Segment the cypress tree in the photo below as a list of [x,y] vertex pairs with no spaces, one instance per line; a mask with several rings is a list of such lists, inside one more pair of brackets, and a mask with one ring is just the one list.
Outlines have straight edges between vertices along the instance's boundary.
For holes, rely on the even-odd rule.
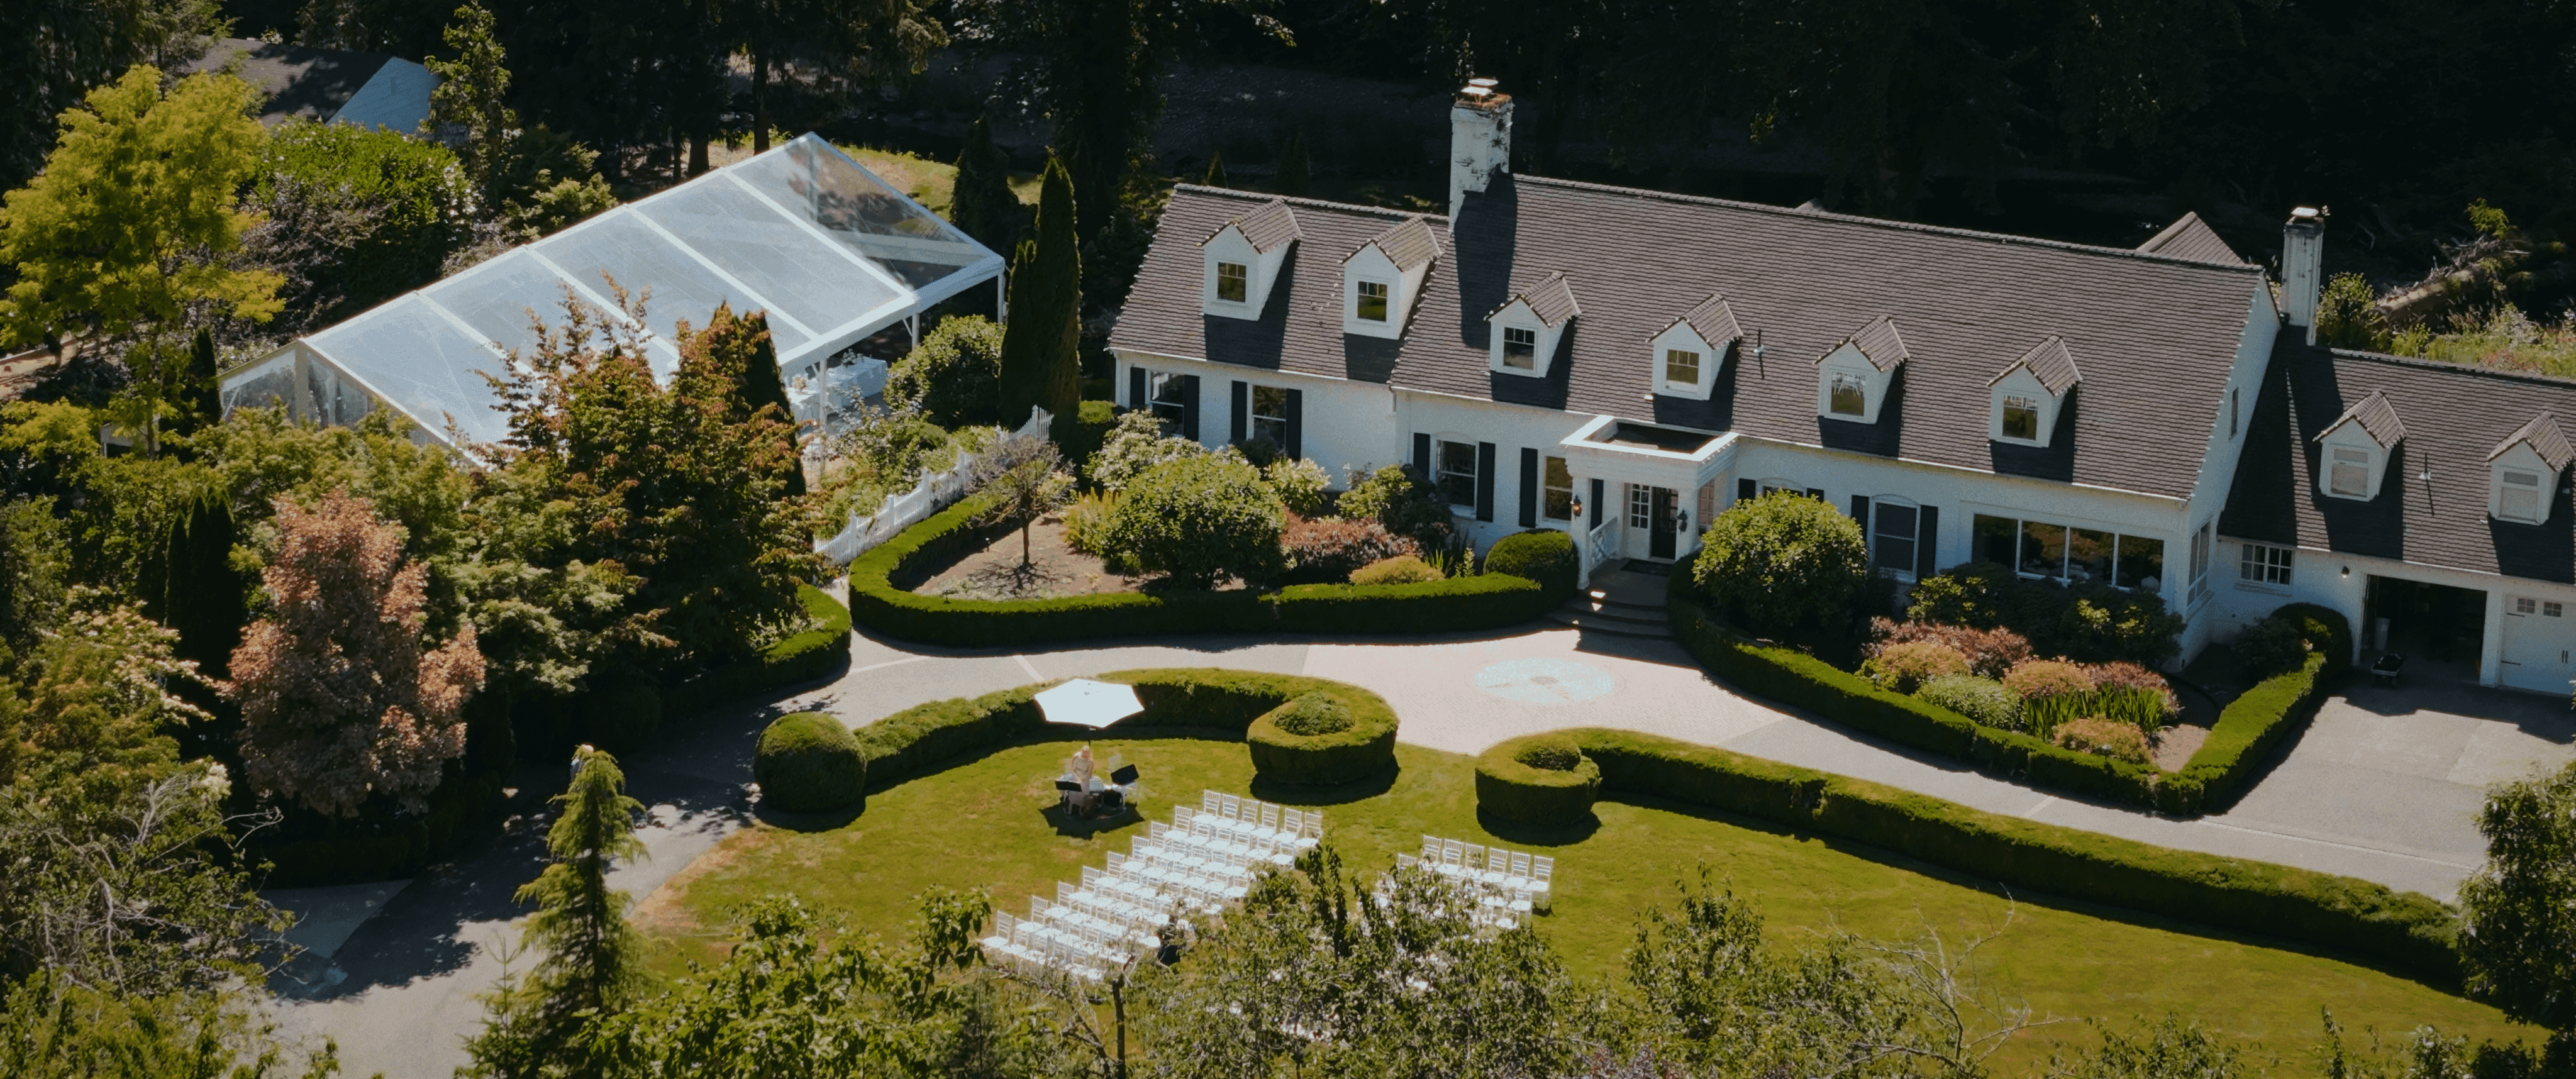
[[1292,130],[1282,151],[1274,186],[1276,193],[1299,197],[1307,194],[1311,179],[1310,163],[1301,128]]
[[1019,247],[1010,288],[1011,304],[1003,341],[1000,394],[1005,428],[1026,423],[1032,406],[1046,409],[1053,416],[1053,432],[1059,441],[1078,424],[1081,284],[1081,260],[1075,228],[1075,200],[1071,177],[1061,161],[1051,158],[1044,174],[1034,240]]
[[228,663],[248,620],[242,578],[231,566],[230,553],[237,540],[237,530],[227,502],[219,494],[198,500],[170,533],[165,560],[165,580],[160,604],[163,622],[179,633],[176,656],[197,662],[201,670],[216,678],[229,678]]
[[[740,320],[744,323],[743,332],[752,336],[753,343],[744,360],[741,394],[746,414],[755,413],[764,405],[776,405],[780,419],[791,425],[788,437],[792,450],[796,440],[795,416],[787,395],[775,353],[774,341],[767,328],[765,312],[754,312]],[[800,459],[792,456],[783,493],[790,497],[801,497],[807,490]]]
[[170,433],[176,435],[192,434],[201,426],[220,422],[222,415],[216,350],[209,330],[200,328],[192,340],[189,360],[172,401],[178,415],[171,422]]
[[1009,186],[1008,162],[993,142],[988,121],[980,116],[972,125],[957,160],[950,209],[951,221],[961,230],[992,247],[1005,248],[1014,241],[1021,226],[1021,207]]
[[1202,182],[1205,186],[1216,187],[1230,187],[1230,183],[1226,174],[1220,151],[1212,151]]

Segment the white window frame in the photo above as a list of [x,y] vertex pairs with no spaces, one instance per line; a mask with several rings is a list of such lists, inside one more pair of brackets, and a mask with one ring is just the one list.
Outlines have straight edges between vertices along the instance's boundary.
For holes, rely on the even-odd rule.
[[2546,617],[2558,618],[2564,616],[2564,604],[2560,601],[2543,601],[2542,606],[2542,614]]
[[[1542,458],[1541,495],[1541,521],[1571,522],[1574,517],[1572,510],[1576,482],[1570,471],[1570,463],[1566,457],[1548,456]],[[1564,486],[1558,486],[1554,479],[1561,473],[1565,480]],[[1556,512],[1561,502],[1565,512],[1561,515]]]
[[[1478,480],[1476,469],[1478,464],[1479,446],[1474,440],[1462,441],[1445,437],[1435,436],[1433,444],[1433,483],[1447,496],[1451,494],[1449,481],[1454,477],[1463,479],[1464,501],[1451,501],[1452,510],[1462,509],[1471,515],[1474,511]],[[1465,466],[1462,470],[1450,467],[1451,447],[1462,448]]]
[[[1383,324],[1391,321],[1395,290],[1391,283],[1372,279],[1361,278],[1354,281],[1353,315],[1357,320]],[[1373,318],[1367,313],[1371,298],[1377,300],[1377,314]],[[1371,287],[1377,290],[1374,297],[1370,294]]]
[[[1696,388],[1700,384],[1705,362],[1705,353],[1695,349],[1676,347],[1666,347],[1663,354],[1663,383],[1668,386]],[[1677,357],[1688,356],[1689,377],[1676,377],[1674,373]]]
[[[1967,523],[1971,560],[1987,559],[1981,522],[1990,520],[2010,523],[2015,556],[2006,566],[2023,579],[2074,583],[2072,558],[2077,532],[2097,533],[2107,538],[2111,552],[2108,578],[2098,582],[2119,590],[2161,595],[2165,550],[2171,545],[2167,539],[2135,533],[2122,533],[2113,528],[2082,526],[2051,520],[1994,513],[1972,513]],[[2057,574],[2036,573],[2025,569],[2019,552],[2032,524],[2064,530],[2065,537]],[[2155,574],[2140,574],[2138,585],[2123,584],[2123,559],[2131,541],[2156,543]]]
[[[1869,411],[1869,381],[1864,377],[1847,372],[1835,371],[1829,373],[1826,391],[1827,410],[1832,416],[1849,419],[1865,419]],[[1857,396],[1858,404],[1853,410],[1846,411],[1840,407],[1840,394],[1847,387]]]
[[[2039,400],[2027,395],[2015,393],[2003,396],[1999,406],[2001,414],[1999,430],[2004,441],[2036,443],[2040,440],[2040,426],[2044,410]],[[2027,414],[2029,422],[2029,431],[2026,435],[2013,433],[2013,416],[2016,411]]]
[[[1215,276],[1216,298],[1221,302],[1242,304],[1249,302],[1251,281],[1251,267],[1247,264],[1224,261],[1217,261]],[[1225,294],[1229,277],[1228,270],[1235,271],[1231,278],[1240,288],[1241,295],[1229,297]]]
[[1177,436],[1181,430],[1187,402],[1178,398],[1167,401],[1163,398],[1167,387],[1177,393],[1185,390],[1187,383],[1185,373],[1157,371],[1148,369],[1147,374],[1147,403],[1168,436]]
[[[2540,473],[2518,468],[2498,468],[2496,476],[2496,518],[2519,523],[2539,523],[2545,520],[2544,491],[2554,494]],[[2529,512],[2515,513],[2510,500],[2518,492],[2530,498]]]
[[[1539,342],[1539,331],[1533,328],[1507,325],[1501,328],[1499,361],[1503,367],[1516,373],[1537,373],[1537,349]],[[1522,335],[1528,350],[1519,354],[1524,362],[1514,363],[1515,335]]]
[[[2323,460],[2327,470],[2326,493],[2333,497],[2367,501],[2370,495],[2370,480],[2374,458],[2372,451],[2358,447],[2329,445]],[[2347,490],[2344,481],[2348,479],[2356,480],[2354,489]]]
[[2295,548],[2248,542],[2242,545],[2240,557],[2240,581],[2262,585],[2290,586],[2293,581]]
[[[1289,392],[1288,388],[1253,384],[1247,394],[1248,421],[1247,436],[1252,439],[1268,438],[1283,456],[1287,451],[1287,431],[1286,404]],[[1278,407],[1276,413],[1266,413],[1263,409],[1264,395],[1274,395]]]

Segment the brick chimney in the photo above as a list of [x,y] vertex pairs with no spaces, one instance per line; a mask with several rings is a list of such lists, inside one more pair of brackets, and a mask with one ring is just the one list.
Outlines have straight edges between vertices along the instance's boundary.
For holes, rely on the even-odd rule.
[[2296,207],[2285,225],[2281,267],[2281,294],[2283,313],[2289,325],[2304,330],[2307,343],[2313,345],[2316,340],[2316,318],[2323,283],[2322,272],[2323,223],[2327,215],[2326,208]]
[[1485,191],[1495,174],[1508,172],[1513,104],[1509,95],[1498,92],[1496,79],[1474,78],[1454,96],[1452,111],[1452,140],[1448,211],[1454,221],[1460,210],[1464,193]]

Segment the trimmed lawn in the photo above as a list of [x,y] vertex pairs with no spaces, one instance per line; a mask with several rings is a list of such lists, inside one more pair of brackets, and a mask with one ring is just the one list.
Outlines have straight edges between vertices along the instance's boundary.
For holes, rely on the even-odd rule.
[[[1326,834],[1354,868],[1390,867],[1395,853],[1416,851],[1423,832],[1557,856],[1555,911],[1536,922],[1579,975],[1616,979],[1637,912],[1674,899],[1676,881],[1700,863],[1763,910],[1771,936],[1795,944],[1840,929],[1879,939],[1920,935],[1928,924],[1954,945],[2012,921],[1983,954],[1988,982],[2027,999],[2038,1015],[2125,1021],[2175,1011],[2294,1060],[2319,1036],[2319,1006],[2330,1006],[2346,1029],[2399,1033],[2427,1023],[2474,1038],[2517,1036],[2494,1009],[2362,967],[2161,918],[2041,897],[2008,898],[1998,889],[1881,851],[1709,813],[1604,801],[1597,830],[1496,836],[1477,823],[1471,758],[1399,744],[1395,779],[1327,792],[1252,790],[1250,759],[1239,739],[1093,739],[1096,755],[1117,751],[1143,771],[1146,815],[1167,821],[1175,802],[1195,807],[1202,787],[1326,809]],[[862,816],[793,828],[767,822],[731,837],[638,909],[659,974],[680,974],[686,961],[720,959],[732,906],[768,893],[787,893],[845,916],[850,927],[895,939],[910,935],[914,896],[931,885],[989,888],[999,909],[1024,914],[1032,893],[1045,895],[1145,832],[1135,817],[1095,834],[1064,834],[1048,813],[1060,764],[1079,741],[1030,742],[872,796]],[[2043,1028],[2007,1056],[2017,1065],[2035,1062],[2050,1044],[2091,1041],[2084,1023]]]

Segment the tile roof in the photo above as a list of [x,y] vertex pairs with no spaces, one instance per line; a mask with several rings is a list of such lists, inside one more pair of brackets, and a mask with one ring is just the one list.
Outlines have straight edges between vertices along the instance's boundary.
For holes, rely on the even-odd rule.
[[1224,231],[1228,224],[1237,227],[1257,253],[1266,254],[1281,244],[1303,238],[1297,220],[1283,199],[1273,198],[1258,208],[1219,224],[1207,233],[1202,245]]
[[[2565,582],[2576,580],[2576,518],[2564,483],[2555,486],[2549,520],[2537,525],[2498,521],[2487,516],[2492,448],[2530,428],[2533,409],[2576,414],[2576,382],[2466,366],[2315,348],[2286,333],[2281,337],[2248,426],[2246,443],[2219,529],[2232,537],[2381,557],[2455,569]],[[2373,396],[2393,402],[2415,418],[2403,443],[2393,449],[2379,497],[2366,502],[2327,497],[2316,491],[2317,437],[2353,411],[2348,402]]]
[[2062,397],[2068,389],[2081,382],[2082,376],[2071,355],[2065,347],[2062,338],[2052,336],[2030,350],[1989,380],[1988,386],[1998,383],[2017,369],[2027,368],[2053,397]]
[[1745,335],[1731,308],[1722,295],[1714,295],[1682,316],[1679,321],[1688,323],[1703,341],[1722,352],[1730,342],[1741,340]]
[[2194,212],[2187,212],[2184,216],[2139,246],[2138,251],[2225,265],[2242,265],[2245,261]]
[[1411,217],[1369,240],[1401,271],[1409,271],[1435,260],[1440,252],[1439,239],[1421,217]]
[[1546,327],[1553,328],[1581,313],[1567,280],[1561,272],[1553,272],[1536,284],[1520,291],[1495,308],[1496,313],[1514,301],[1526,302],[1535,317]]
[[329,121],[392,58],[385,54],[323,49],[266,42],[255,39],[222,38],[215,41],[204,56],[182,69],[189,73],[217,71],[238,56],[240,77],[265,93],[267,99],[260,105],[262,122],[275,123],[290,117]]
[[[1839,446],[1944,464],[2180,497],[2193,493],[2207,444],[2172,433],[2214,429],[2229,372],[2264,280],[2260,270],[2146,253],[1515,175],[1465,199],[1459,226],[1437,215],[1422,218],[1443,246],[1402,340],[1344,336],[1339,262],[1291,254],[1260,321],[1204,318],[1199,304],[1203,262],[1194,242],[1268,197],[1183,184],[1175,189],[1110,341],[1120,350],[1396,385],[1406,389],[1806,444]],[[1909,362],[1876,426],[1817,417],[1813,367],[1793,362],[1771,371],[1758,355],[1726,365],[1706,402],[1655,394],[1644,342],[1719,292],[1748,336],[1760,335],[1771,358],[1817,356],[1882,315],[1901,321]],[[2081,406],[2061,412],[2072,433],[2045,448],[2003,446],[1988,439],[1988,380],[1998,366],[2054,335],[2087,361]],[[1584,305],[1543,380],[1490,371],[1487,315],[1543,268],[1562,272]],[[1317,250],[1350,251],[1412,215],[1301,199],[1287,203]]]
[[[1841,343],[1853,344],[1881,373],[1892,371],[1910,357],[1892,316],[1881,316],[1834,347],[1839,348]],[[1829,349],[1817,357],[1818,363],[1833,350]]]
[[2393,406],[2382,392],[2374,391],[2347,409],[2344,414],[2325,427],[2317,437],[2321,438],[2349,422],[2357,422],[2379,447],[2385,449],[2393,447],[2406,437],[2406,428],[2395,412]]
[[2553,470],[2564,470],[2576,455],[2576,448],[2572,448],[2553,415],[2545,410],[2509,435],[2488,454],[2486,459],[2491,462],[2504,455],[2516,445],[2527,443]]

